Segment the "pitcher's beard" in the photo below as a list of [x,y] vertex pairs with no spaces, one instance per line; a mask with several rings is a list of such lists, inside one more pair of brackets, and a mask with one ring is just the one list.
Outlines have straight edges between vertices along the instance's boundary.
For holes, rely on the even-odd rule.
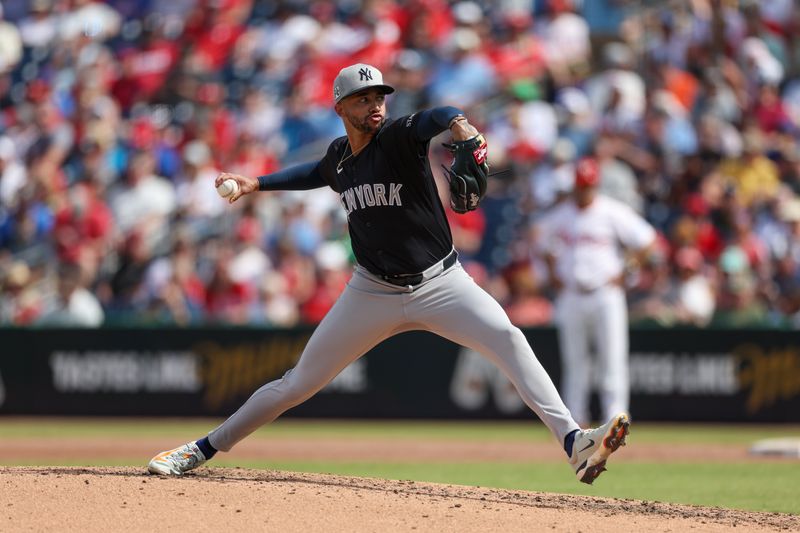
[[365,117],[361,122],[357,121],[353,116],[348,116],[348,119],[352,126],[362,133],[369,134],[373,134],[379,130],[386,122],[387,118],[384,116],[379,124],[374,127],[370,125],[369,120],[369,116]]

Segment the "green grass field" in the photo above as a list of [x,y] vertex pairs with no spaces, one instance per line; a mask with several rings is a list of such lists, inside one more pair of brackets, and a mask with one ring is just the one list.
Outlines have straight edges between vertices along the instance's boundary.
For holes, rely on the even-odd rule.
[[[617,461],[610,464],[610,472],[601,477],[593,487],[577,483],[564,462],[554,461],[432,462],[400,461],[385,462],[363,461],[294,461],[230,460],[221,455],[214,459],[213,465],[326,473],[445,483],[715,506],[751,510],[800,514],[800,498],[797,487],[800,462],[786,460],[723,462]],[[554,442],[541,424],[524,423],[383,421],[379,422],[307,421],[285,419],[255,433],[250,439],[360,439],[427,440],[482,442]],[[0,448],[5,440],[29,438],[52,440],[55,447],[60,438],[119,437],[125,439],[148,437],[169,438],[178,442],[203,434],[218,421],[49,419],[45,420],[0,418]],[[630,445],[656,443],[726,445],[747,447],[758,439],[778,437],[800,437],[800,426],[657,425],[641,423],[634,426]],[[67,459],[59,460],[58,465],[142,465],[142,458],[121,457],[94,463]],[[43,463],[30,460],[13,462],[4,460],[0,449],[0,465]]]

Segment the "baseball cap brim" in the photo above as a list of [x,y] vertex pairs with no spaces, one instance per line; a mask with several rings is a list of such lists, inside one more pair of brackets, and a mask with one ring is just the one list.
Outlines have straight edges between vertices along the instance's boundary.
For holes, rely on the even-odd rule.
[[355,89],[339,97],[335,102],[339,102],[350,96],[354,95],[360,92],[365,91],[376,88],[382,90],[384,94],[390,94],[396,91],[394,88],[388,85],[372,85],[364,87],[355,88]]

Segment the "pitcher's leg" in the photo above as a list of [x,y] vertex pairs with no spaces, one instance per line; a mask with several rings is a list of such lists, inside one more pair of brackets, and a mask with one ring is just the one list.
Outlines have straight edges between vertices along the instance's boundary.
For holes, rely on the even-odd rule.
[[499,367],[514,385],[524,401],[548,427],[562,444],[567,434],[579,427],[562,401],[554,384],[536,357],[522,332],[512,324],[498,302],[472,281],[459,265],[435,281],[435,286],[421,289],[422,293],[407,309],[410,319],[426,324],[429,330],[455,342],[473,349],[485,356]]
[[598,319],[595,324],[595,337],[598,349],[598,359],[600,374],[600,400],[603,418],[607,419],[621,412],[628,412],[629,408],[628,324],[626,302],[624,292],[617,288],[610,288],[602,295],[604,312],[599,314]]
[[330,381],[349,364],[387,337],[400,321],[402,314],[401,305],[391,305],[384,296],[372,295],[353,289],[349,285],[313,333],[296,366],[282,377],[261,387],[231,416],[208,435],[209,441],[214,448],[227,452],[238,442],[261,426],[272,421],[288,409],[301,403],[312,396]]
[[564,402],[578,423],[584,426],[590,422],[589,406],[591,361],[589,351],[589,333],[583,311],[580,306],[580,302],[577,295],[567,293],[560,296],[557,301],[557,325],[562,377],[561,382],[561,390]]

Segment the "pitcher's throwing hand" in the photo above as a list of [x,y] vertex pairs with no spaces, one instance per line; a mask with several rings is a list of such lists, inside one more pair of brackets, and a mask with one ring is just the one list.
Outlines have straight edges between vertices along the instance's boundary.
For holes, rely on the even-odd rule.
[[243,196],[258,190],[258,178],[252,177],[248,177],[232,173],[222,172],[216,179],[214,185],[217,189],[225,180],[232,179],[238,184],[238,191],[227,198],[231,204]]

